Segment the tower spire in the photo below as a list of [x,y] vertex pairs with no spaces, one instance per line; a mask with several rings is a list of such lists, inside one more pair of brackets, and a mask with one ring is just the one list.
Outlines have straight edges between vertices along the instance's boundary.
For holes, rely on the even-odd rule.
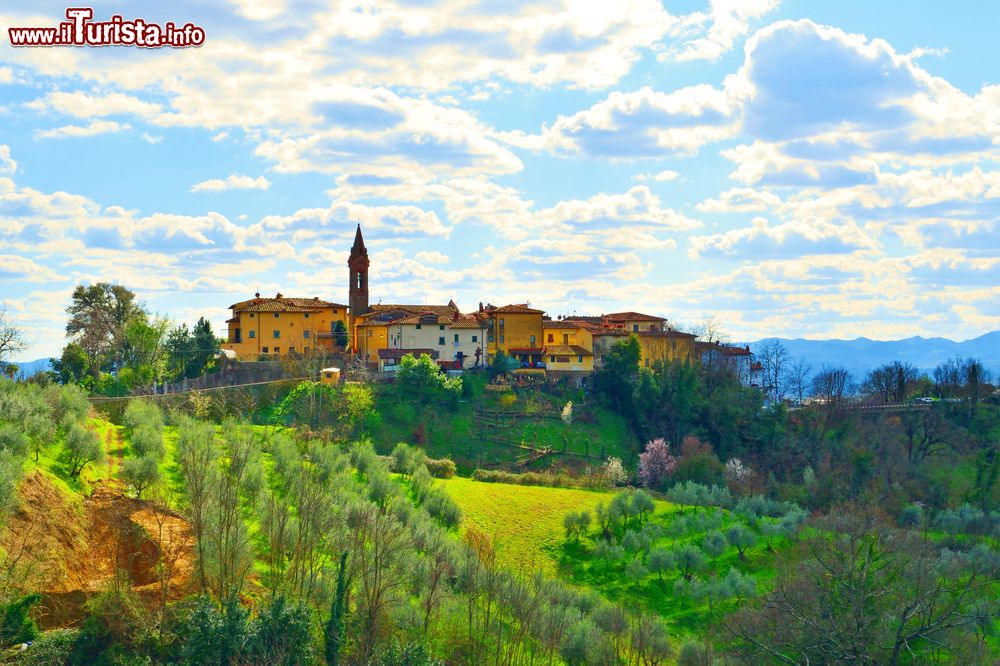
[[370,262],[364,242],[359,222],[348,262],[349,270],[349,306],[352,319],[369,311],[368,272]]

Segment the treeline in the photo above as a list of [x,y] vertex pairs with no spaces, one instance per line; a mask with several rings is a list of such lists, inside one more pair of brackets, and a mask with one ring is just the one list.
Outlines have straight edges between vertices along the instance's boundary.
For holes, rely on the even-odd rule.
[[743,387],[730,372],[710,366],[678,363],[654,363],[651,368],[640,367],[637,340],[619,342],[606,356],[604,366],[595,375],[595,391],[598,399],[627,418],[641,441],[664,440],[668,448],[667,470],[657,475],[665,484],[688,480],[709,485],[727,483],[727,466],[735,461],[743,467],[741,484],[754,491],[815,509],[826,509],[845,501],[865,499],[879,502],[897,517],[903,507],[917,500],[932,509],[955,508],[967,502],[987,512],[1000,506],[1000,405],[990,396],[989,375],[976,361],[948,362],[924,382],[903,364],[890,364],[872,371],[866,380],[867,390],[880,393],[904,391],[909,397],[925,388],[952,399],[924,408],[885,413],[853,411],[843,399],[852,384],[845,371],[827,368],[817,375],[828,399],[804,409],[789,410],[782,401],[768,400],[763,389]]
[[201,317],[191,329],[185,324],[174,326],[167,319],[151,314],[131,290],[117,284],[99,283],[92,285],[75,287],[68,310],[66,334],[70,341],[63,349],[60,357],[51,360],[53,378],[61,384],[78,384],[96,393],[108,395],[127,395],[137,388],[148,388],[155,382],[172,382],[197,377],[215,368],[220,344],[209,322]]

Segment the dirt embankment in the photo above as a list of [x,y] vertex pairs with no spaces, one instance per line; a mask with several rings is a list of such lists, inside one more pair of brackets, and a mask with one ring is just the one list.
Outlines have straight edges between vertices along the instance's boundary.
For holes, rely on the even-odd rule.
[[44,628],[73,625],[84,616],[82,606],[88,597],[98,592],[120,586],[131,587],[152,605],[166,597],[173,600],[191,593],[194,562],[194,539],[187,521],[148,502],[125,496],[119,480],[98,481],[92,494],[80,503],[60,492],[42,472],[33,471],[19,487],[20,507],[10,518],[0,538],[0,544],[7,554],[6,567],[15,581],[26,591],[41,591],[45,597],[38,620]]

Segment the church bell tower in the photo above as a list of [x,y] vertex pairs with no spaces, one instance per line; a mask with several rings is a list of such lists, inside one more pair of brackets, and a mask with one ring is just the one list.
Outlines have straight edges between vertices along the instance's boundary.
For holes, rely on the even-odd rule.
[[348,263],[350,276],[349,295],[349,305],[352,319],[369,311],[368,272],[370,262],[364,242],[359,223]]

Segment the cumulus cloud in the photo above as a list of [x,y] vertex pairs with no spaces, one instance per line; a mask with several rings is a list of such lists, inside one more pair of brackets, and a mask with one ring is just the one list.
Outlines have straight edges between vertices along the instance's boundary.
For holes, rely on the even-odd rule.
[[750,259],[784,257],[798,257],[803,255],[848,253],[860,250],[876,251],[880,246],[875,238],[851,220],[838,223],[814,218],[790,222],[772,226],[766,218],[759,217],[754,219],[751,227],[734,229],[721,234],[691,238],[690,255],[694,258],[701,257],[735,259]]
[[11,279],[32,282],[48,282],[59,278],[57,274],[49,268],[39,264],[28,258],[15,255],[0,255],[0,280],[7,280]]
[[246,175],[238,174],[232,174],[224,179],[211,179],[199,182],[191,187],[191,192],[216,192],[237,189],[248,189],[269,190],[271,183],[263,176],[259,176],[255,178]]
[[531,149],[544,149],[561,155],[624,159],[693,154],[704,144],[733,136],[736,130],[736,109],[727,93],[709,85],[702,84],[665,93],[646,87],[630,93],[613,92],[607,98],[588,109],[569,116],[560,116],[549,129],[545,127],[539,136],[514,132],[502,136],[512,144]]
[[679,45],[660,55],[661,60],[672,59],[678,61],[715,60],[733,48],[736,39],[748,33],[752,22],[775,9],[779,5],[779,0],[711,0],[709,12],[695,12],[684,17],[680,25],[673,31],[674,35],[696,32],[702,36],[688,38]]

